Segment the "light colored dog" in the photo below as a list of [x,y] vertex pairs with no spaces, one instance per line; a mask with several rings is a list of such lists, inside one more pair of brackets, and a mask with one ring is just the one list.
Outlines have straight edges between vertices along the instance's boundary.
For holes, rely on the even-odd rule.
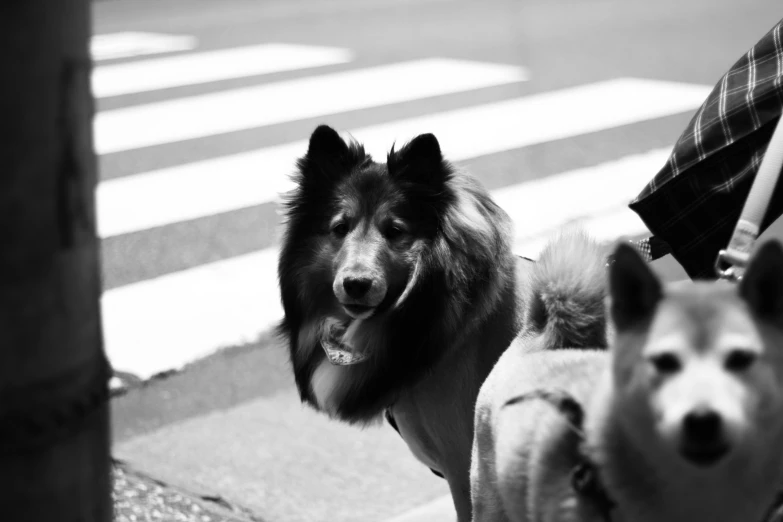
[[[783,248],[775,241],[758,248],[740,284],[700,282],[664,287],[631,245],[619,244],[609,271],[610,351],[551,350],[566,346],[557,334],[570,326],[551,314],[546,326],[521,339],[506,353],[485,382],[478,397],[471,478],[475,522],[519,521],[530,522],[592,521],[635,522],[760,522],[766,518],[783,478]],[[592,326],[604,324],[603,315],[592,314]],[[583,266],[584,259],[570,260],[577,267]]]

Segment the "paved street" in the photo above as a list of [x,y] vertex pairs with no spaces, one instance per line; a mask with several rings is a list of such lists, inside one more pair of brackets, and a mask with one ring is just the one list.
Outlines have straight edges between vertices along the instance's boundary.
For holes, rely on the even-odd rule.
[[[290,188],[289,174],[316,124],[326,123],[361,140],[380,159],[391,146],[424,132],[436,133],[446,156],[477,176],[515,220],[517,253],[535,257],[547,235],[566,222],[579,221],[601,240],[643,236],[646,228],[626,206],[664,162],[677,137],[721,74],[783,15],[778,0],[742,3],[730,0],[524,0],[112,0],[95,3],[93,52],[96,62],[92,86],[97,100],[95,144],[99,157],[98,215],[104,263],[103,319],[107,352],[115,367],[150,383],[114,400],[115,455],[139,470],[198,495],[221,497],[269,521],[450,520],[446,485],[411,457],[396,433],[386,427],[363,430],[341,426],[298,405],[284,352],[266,333],[281,316],[276,277],[280,193]],[[655,265],[670,280],[684,275],[670,258]],[[153,376],[188,366],[182,372],[160,379]]]

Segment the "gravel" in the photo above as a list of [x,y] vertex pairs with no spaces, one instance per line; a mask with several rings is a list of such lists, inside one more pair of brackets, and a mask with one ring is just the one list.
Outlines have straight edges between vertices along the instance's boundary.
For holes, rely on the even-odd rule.
[[143,475],[135,473],[118,464],[113,467],[113,491],[115,518],[117,522],[263,522],[258,518],[246,514],[236,512],[228,505],[222,506],[214,502],[195,498]]

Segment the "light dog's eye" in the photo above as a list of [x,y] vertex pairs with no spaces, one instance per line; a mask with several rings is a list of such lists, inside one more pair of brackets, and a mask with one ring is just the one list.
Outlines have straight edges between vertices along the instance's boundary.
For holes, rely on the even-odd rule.
[[740,349],[734,349],[729,352],[725,361],[725,368],[730,371],[740,372],[748,369],[753,363],[756,360],[757,356],[753,351]]
[[671,353],[662,353],[653,356],[650,358],[650,362],[658,373],[667,374],[677,373],[681,368],[680,361],[677,356]]
[[343,221],[338,221],[332,225],[332,232],[335,236],[339,237],[343,237],[347,235],[349,231],[349,227],[347,223]]

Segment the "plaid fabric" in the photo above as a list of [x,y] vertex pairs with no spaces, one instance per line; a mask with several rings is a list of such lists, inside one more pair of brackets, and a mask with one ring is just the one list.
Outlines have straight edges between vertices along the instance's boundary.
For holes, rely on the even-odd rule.
[[656,237],[652,237],[637,241],[632,241],[633,244],[642,255],[646,261],[650,262],[671,253],[671,249],[667,243]]
[[[653,258],[671,252],[691,278],[715,278],[714,263],[719,250],[727,246],[774,129],[783,109],[783,19],[740,58],[716,85],[679,138],[667,163],[629,206],[645,223],[655,237],[652,242],[644,241],[639,247]],[[761,229],[766,229],[783,211],[783,183],[778,183]]]

